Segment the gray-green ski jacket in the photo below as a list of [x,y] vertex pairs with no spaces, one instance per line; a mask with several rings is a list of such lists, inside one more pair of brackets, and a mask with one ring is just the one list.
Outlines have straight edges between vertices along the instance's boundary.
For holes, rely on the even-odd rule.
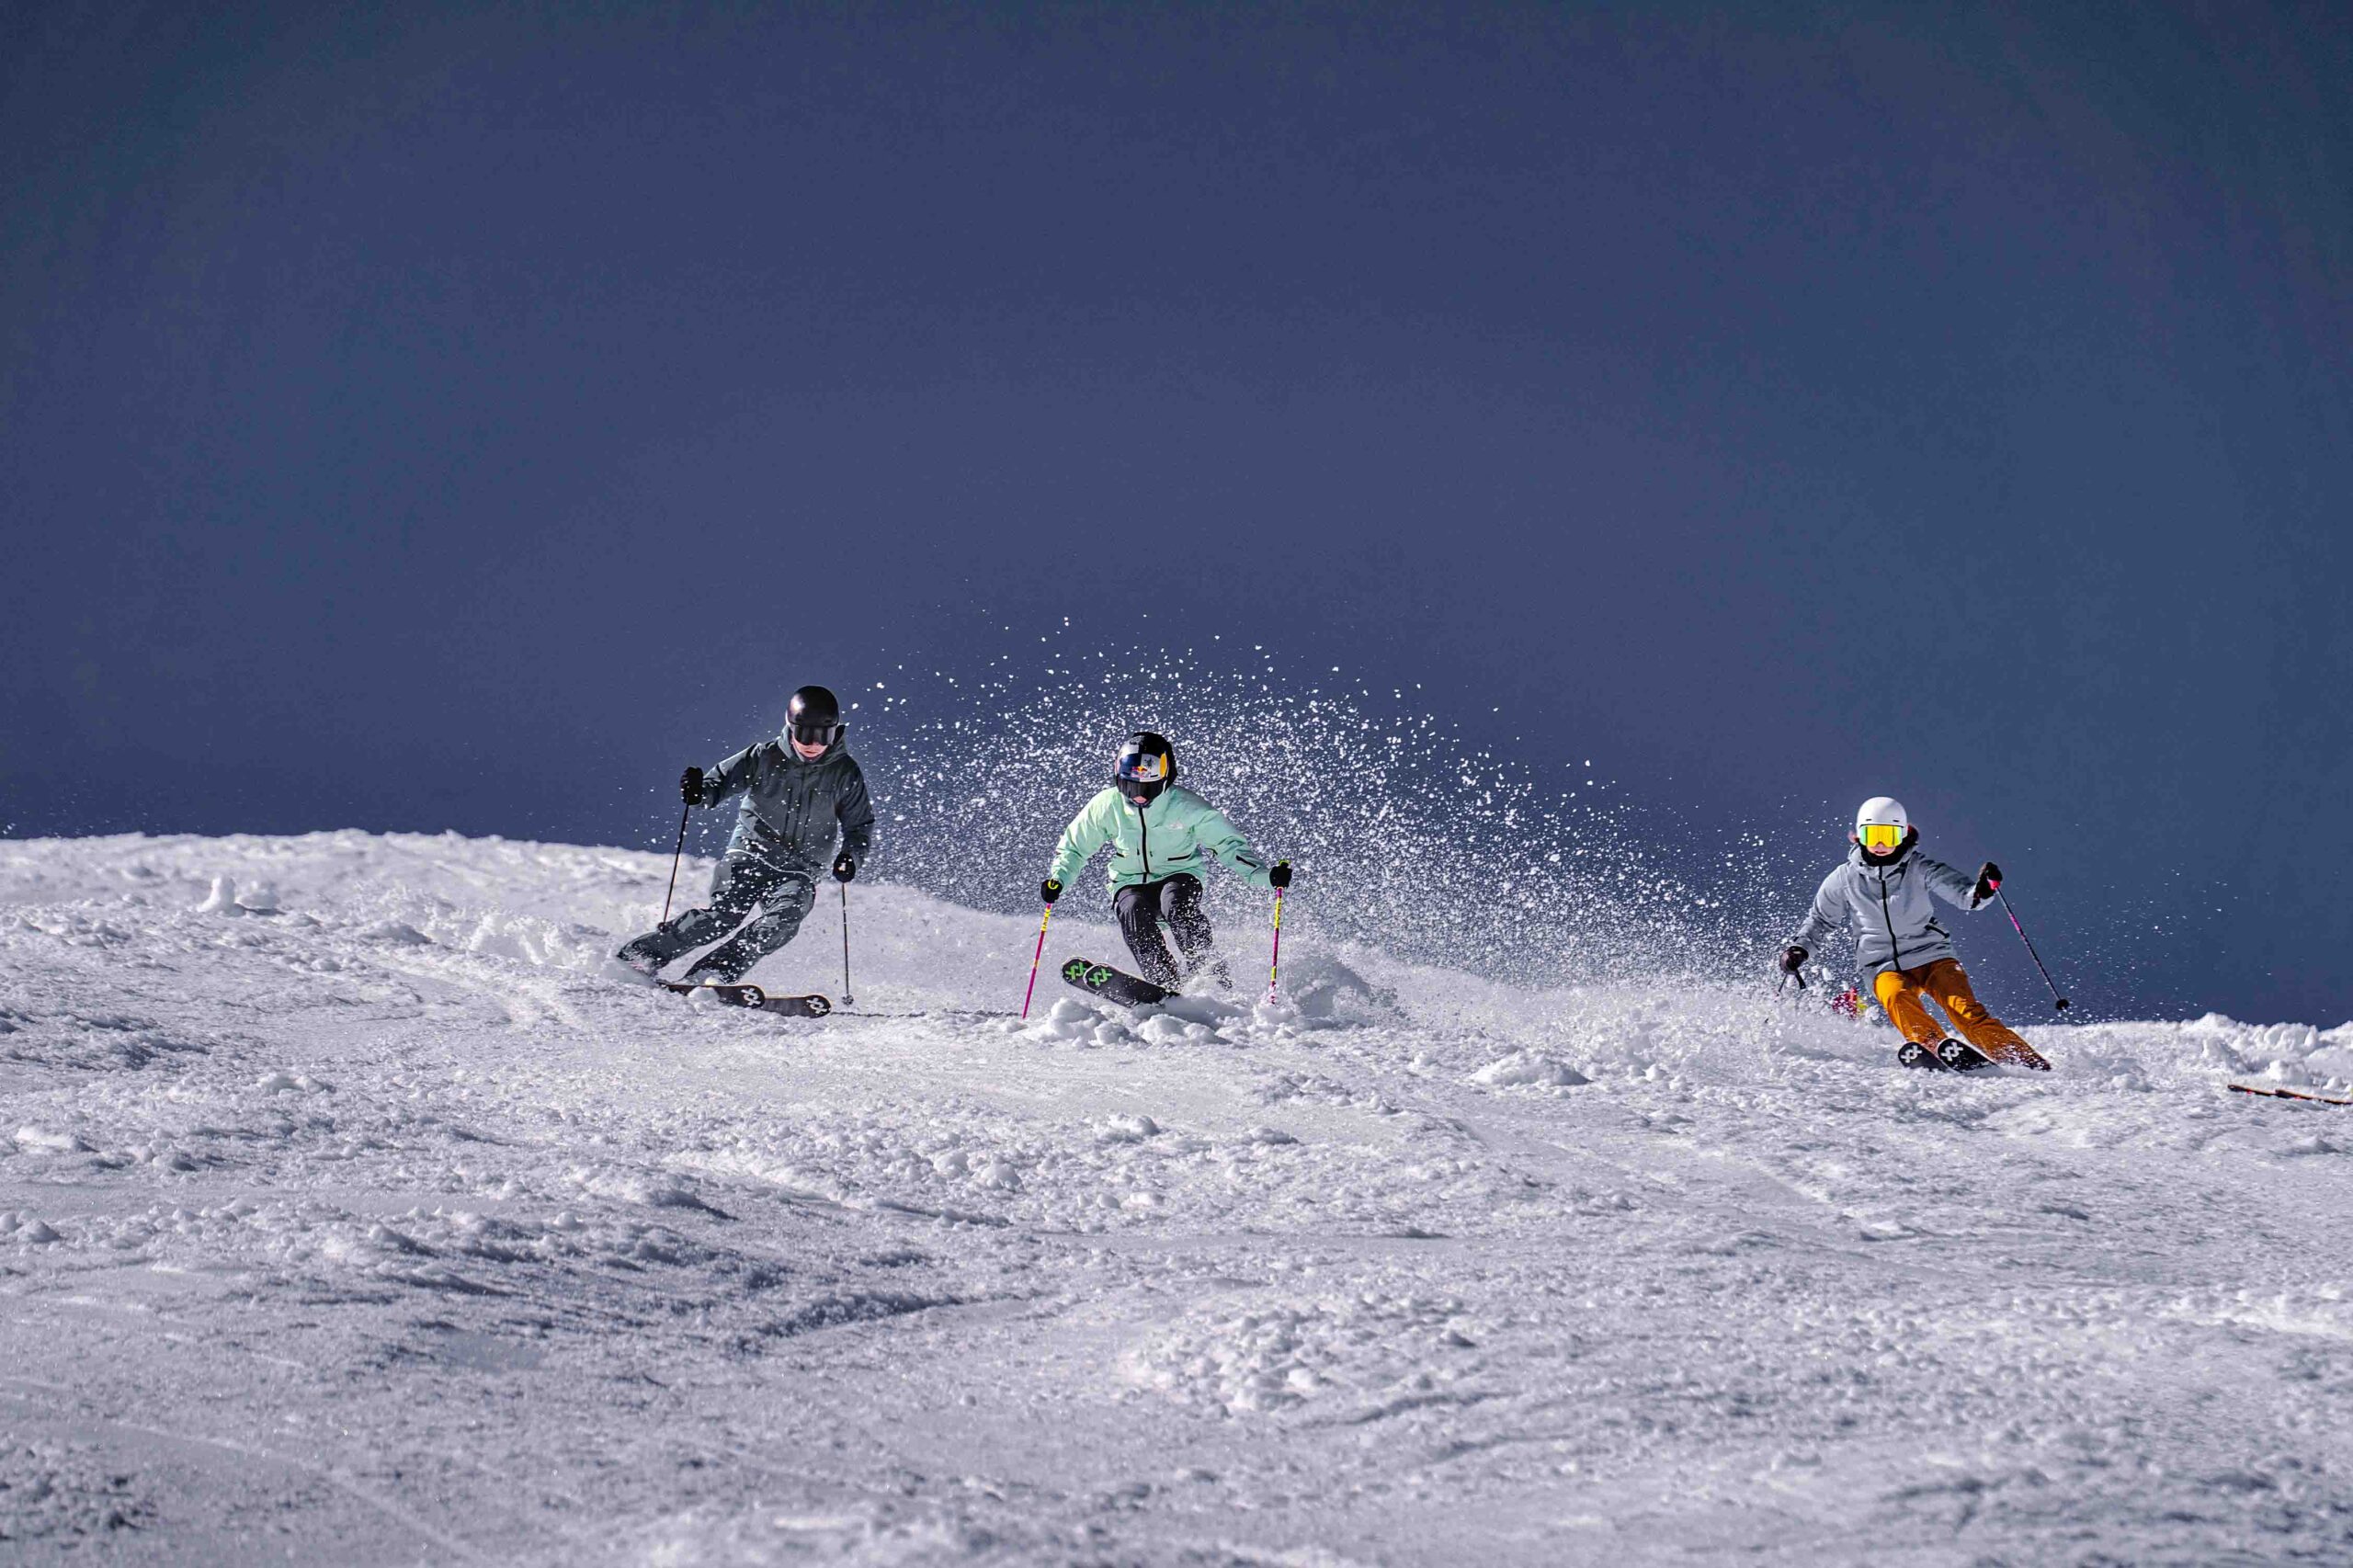
[[782,736],[751,745],[706,770],[699,804],[713,807],[741,794],[743,800],[726,854],[756,856],[784,869],[813,874],[831,867],[837,835],[845,851],[862,867],[872,851],[874,815],[863,774],[843,739],[814,761],[804,761]]

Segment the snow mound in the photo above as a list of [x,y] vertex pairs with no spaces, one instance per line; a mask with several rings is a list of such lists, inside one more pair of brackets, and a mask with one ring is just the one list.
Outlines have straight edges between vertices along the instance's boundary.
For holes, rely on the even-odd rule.
[[1492,1087],[1569,1087],[1587,1085],[1590,1080],[1565,1062],[1537,1050],[1519,1050],[1489,1063],[1471,1074],[1469,1081]]

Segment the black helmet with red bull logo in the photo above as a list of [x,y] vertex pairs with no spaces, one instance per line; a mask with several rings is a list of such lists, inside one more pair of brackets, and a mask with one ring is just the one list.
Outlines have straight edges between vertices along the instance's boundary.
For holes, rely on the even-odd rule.
[[1176,764],[1170,743],[1163,736],[1154,732],[1137,732],[1130,736],[1120,752],[1114,769],[1114,785],[1125,799],[1141,809],[1155,799],[1176,778]]

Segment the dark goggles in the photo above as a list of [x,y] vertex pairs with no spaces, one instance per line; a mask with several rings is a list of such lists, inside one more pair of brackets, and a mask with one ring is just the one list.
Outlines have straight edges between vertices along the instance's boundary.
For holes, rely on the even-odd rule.
[[838,740],[843,731],[843,724],[837,721],[830,722],[794,722],[790,727],[790,739],[805,745],[830,745]]

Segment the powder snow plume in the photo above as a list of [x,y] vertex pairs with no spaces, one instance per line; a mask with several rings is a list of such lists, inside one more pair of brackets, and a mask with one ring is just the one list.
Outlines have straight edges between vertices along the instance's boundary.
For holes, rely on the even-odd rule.
[[[1572,981],[1758,972],[1759,937],[1788,921],[1787,869],[1768,866],[1762,838],[1701,851],[1666,813],[1624,800],[1586,757],[1524,758],[1465,741],[1460,724],[1416,711],[1416,687],[1370,685],[1335,668],[1303,678],[1266,651],[1065,650],[1050,642],[1038,653],[993,657],[978,673],[906,667],[857,693],[858,740],[886,833],[887,874],[972,907],[1005,911],[1030,905],[1061,830],[1083,801],[1108,783],[1111,758],[1131,732],[1151,728],[1171,738],[1182,782],[1226,812],[1264,853],[1293,859],[1301,874],[1285,922],[1326,939],[1521,980]],[[1222,927],[1255,916],[1255,895],[1213,872],[1210,895]],[[1100,862],[1075,891],[1093,892]]]

